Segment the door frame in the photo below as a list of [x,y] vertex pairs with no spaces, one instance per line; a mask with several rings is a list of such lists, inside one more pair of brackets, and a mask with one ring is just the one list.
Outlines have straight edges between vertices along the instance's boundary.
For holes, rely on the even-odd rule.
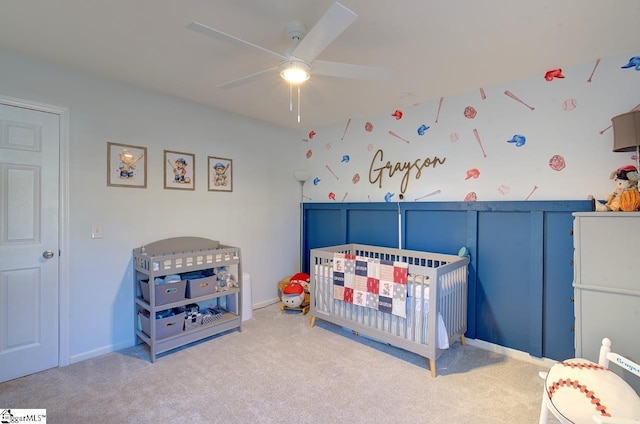
[[5,105],[18,107],[58,115],[60,119],[59,136],[59,212],[58,233],[59,249],[58,290],[59,294],[58,301],[58,320],[59,324],[58,345],[58,366],[67,366],[70,362],[70,354],[69,350],[70,342],[70,296],[69,265],[70,261],[69,254],[69,239],[68,234],[69,222],[69,108],[0,95],[0,103]]

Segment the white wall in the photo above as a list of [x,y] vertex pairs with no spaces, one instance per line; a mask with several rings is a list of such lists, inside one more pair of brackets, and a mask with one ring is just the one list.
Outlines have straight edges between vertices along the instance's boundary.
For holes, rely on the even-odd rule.
[[[293,139],[292,131],[108,80],[57,67],[0,50],[0,95],[64,107],[70,110],[70,203],[68,236],[70,252],[63,252],[70,264],[70,358],[72,362],[133,345],[133,288],[130,250],[143,244],[169,237],[186,235],[210,238],[242,248],[244,271],[251,273],[253,304],[259,306],[277,300],[277,281],[299,270],[299,184],[292,176]],[[108,141],[148,147],[148,180],[146,189],[106,187],[106,154]],[[192,153],[196,156],[196,191],[163,190],[163,149]],[[206,156],[218,156],[233,159],[233,193],[207,192]],[[104,239],[91,239],[91,224],[102,224],[104,229]]]
[[[352,202],[385,201],[385,194],[393,202],[397,202],[404,171],[399,171],[390,177],[389,170],[385,171],[382,187],[369,182],[369,171],[375,152],[380,148],[384,153],[384,161],[375,163],[375,167],[384,166],[388,160],[394,166],[434,157],[447,158],[444,164],[422,170],[421,178],[416,178],[417,171],[412,169],[403,201],[463,201],[468,193],[475,192],[479,201],[510,200],[583,200],[592,196],[602,200],[615,189],[615,183],[609,180],[610,173],[618,167],[635,163],[632,153],[612,153],[611,118],[629,111],[640,104],[640,72],[633,67],[622,69],[640,51],[626,54],[561,69],[564,77],[546,81],[544,73],[490,87],[475,90],[437,99],[420,100],[411,98],[389,105],[387,113],[363,118],[345,117],[342,123],[324,128],[308,128],[298,136],[298,158],[317,180],[305,186],[305,194],[311,202],[343,201]],[[554,170],[548,164],[554,155],[563,156],[566,166],[561,170]],[[524,135],[527,143],[519,147],[508,142],[515,134]],[[477,111],[476,117],[465,117],[464,112],[469,105]],[[506,95],[508,90],[534,110]],[[391,116],[397,108],[403,112],[401,120]],[[477,178],[467,178],[469,170],[479,171]],[[421,136],[417,131],[423,124],[429,127]],[[367,121],[373,125],[372,132],[365,129]],[[355,174],[360,176],[359,183],[352,182]],[[482,145],[476,139],[473,129],[476,129]],[[313,138],[309,137],[310,130],[316,133]],[[574,109],[569,102],[576,101]]]

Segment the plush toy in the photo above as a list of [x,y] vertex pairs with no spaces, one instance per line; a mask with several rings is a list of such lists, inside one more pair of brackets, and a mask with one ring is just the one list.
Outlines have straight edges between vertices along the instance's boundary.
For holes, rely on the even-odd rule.
[[285,306],[291,308],[297,308],[301,306],[304,300],[305,296],[304,289],[302,285],[297,282],[292,281],[283,287],[282,292],[282,297],[281,299]]
[[290,282],[296,282],[302,285],[304,289],[307,289],[309,284],[310,278],[309,274],[303,273],[298,273],[294,275],[290,278]]
[[636,211],[640,210],[640,193],[638,190],[638,183],[639,175],[636,167],[630,165],[619,168],[611,173],[610,178],[615,180],[617,184],[615,191],[608,196],[605,204],[598,201],[595,202],[595,210],[599,212],[608,211]]

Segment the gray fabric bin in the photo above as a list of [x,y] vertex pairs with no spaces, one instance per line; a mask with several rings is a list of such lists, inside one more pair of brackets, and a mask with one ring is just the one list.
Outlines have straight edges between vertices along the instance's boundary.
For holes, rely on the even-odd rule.
[[191,280],[187,280],[186,291],[186,298],[193,298],[207,295],[215,293],[217,285],[217,280],[216,276],[207,277]]
[[[156,339],[163,339],[178,334],[183,331],[184,323],[184,313],[172,316],[155,320],[156,330]],[[140,315],[142,326],[142,330],[147,336],[151,337],[150,332],[150,318],[140,313]]]
[[[155,296],[155,306],[163,305],[174,302],[178,302],[185,299],[186,280],[179,281],[165,284],[154,284]],[[140,283],[141,290],[143,298],[146,302],[150,302],[149,284],[148,280],[142,280]]]

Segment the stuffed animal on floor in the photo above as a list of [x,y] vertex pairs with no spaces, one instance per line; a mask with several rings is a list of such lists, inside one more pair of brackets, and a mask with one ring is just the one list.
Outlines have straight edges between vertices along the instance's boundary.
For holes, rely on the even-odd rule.
[[296,282],[302,285],[304,289],[307,289],[309,284],[310,278],[309,274],[303,273],[298,273],[294,275],[290,278],[290,282]]
[[299,308],[302,304],[304,300],[305,295],[303,286],[297,282],[292,281],[283,287],[282,291],[282,295],[281,299],[285,306],[291,308]]
[[636,211],[640,210],[640,193],[638,190],[638,183],[639,175],[636,167],[630,165],[619,168],[611,173],[610,178],[615,180],[617,184],[617,189],[606,198],[606,203],[595,201],[595,210],[599,212],[608,211]]

